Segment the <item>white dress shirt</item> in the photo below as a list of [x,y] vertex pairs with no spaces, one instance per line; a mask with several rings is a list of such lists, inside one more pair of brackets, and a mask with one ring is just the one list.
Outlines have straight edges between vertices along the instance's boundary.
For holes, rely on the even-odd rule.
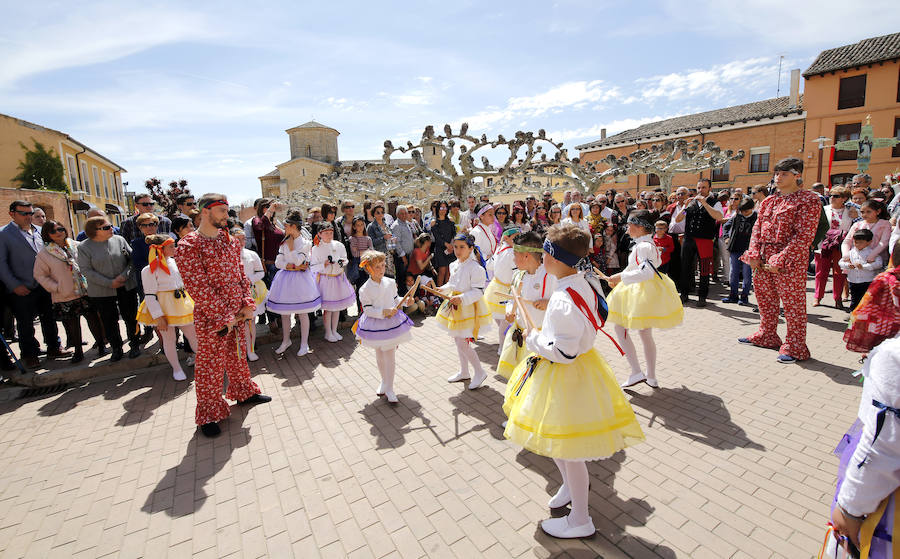
[[400,298],[397,293],[396,283],[394,279],[384,276],[379,284],[374,282],[371,278],[367,280],[359,290],[359,296],[362,307],[363,313],[372,318],[384,318],[384,311],[395,307],[400,302]]
[[150,272],[150,265],[146,266],[142,269],[141,274],[142,283],[145,295],[144,303],[151,316],[155,319],[162,317],[164,313],[155,295],[160,292],[173,291],[180,289],[184,289],[184,284],[174,259],[170,257],[165,260],[170,273],[166,274],[162,269],[158,269],[154,272]]
[[[866,262],[872,251],[871,245],[866,247],[860,251],[854,246],[849,253],[849,261],[841,259],[839,263],[840,268],[845,271],[847,277],[847,281],[851,283],[871,283],[876,275],[881,270],[883,263],[881,257],[878,255],[872,263]],[[857,263],[863,266],[861,268],[856,268]]]
[[464,305],[475,303],[483,296],[487,280],[485,269],[475,260],[475,255],[471,254],[466,260],[461,262],[457,260],[450,264],[450,277],[448,281],[441,289],[446,292],[458,292],[461,300]]
[[679,222],[675,218],[685,211],[686,205],[678,203],[672,211],[669,228],[669,233],[678,235],[685,234],[686,218]]
[[299,236],[293,240],[293,251],[288,246],[288,242],[286,239],[280,246],[275,262],[276,267],[283,270],[288,264],[301,265],[310,261],[310,252],[312,248],[312,243],[308,240],[301,236]]
[[[577,273],[558,280],[556,289],[551,296],[542,323],[541,330],[532,330],[526,339],[527,349],[553,362],[567,364],[573,362],[578,356],[587,352],[592,348],[596,335],[593,325],[576,305],[565,289],[571,287],[580,295],[591,309],[596,307],[596,295],[581,273]],[[599,323],[599,318],[594,312],[594,320]]]

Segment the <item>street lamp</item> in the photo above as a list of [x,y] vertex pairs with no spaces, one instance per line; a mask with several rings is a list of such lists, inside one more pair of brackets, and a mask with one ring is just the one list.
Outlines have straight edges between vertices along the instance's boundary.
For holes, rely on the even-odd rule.
[[[820,135],[819,137],[811,141],[818,143],[818,155],[817,174],[817,178],[816,182],[822,182],[822,153],[826,143],[832,139]],[[830,187],[830,177],[827,185]]]

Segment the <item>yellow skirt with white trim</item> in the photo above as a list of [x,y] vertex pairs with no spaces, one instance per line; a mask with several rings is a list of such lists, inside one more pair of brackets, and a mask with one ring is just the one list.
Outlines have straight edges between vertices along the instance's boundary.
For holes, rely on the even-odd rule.
[[[194,302],[186,291],[182,291],[182,296],[177,299],[174,295],[175,291],[167,291],[163,292],[158,292],[156,296],[162,309],[167,322],[171,326],[181,326],[193,323],[193,314]],[[137,315],[137,321],[142,324],[149,325],[156,325],[156,320],[151,315],[146,306],[146,302],[142,301],[139,307]],[[146,296],[154,296],[149,294]]]
[[[450,305],[448,300],[444,300],[440,307],[436,316],[438,326],[448,332],[452,337],[461,338],[477,338],[480,328],[491,324],[492,317],[483,300],[480,299],[474,303],[466,305],[459,305],[456,309]],[[459,294],[453,293],[453,297]]]
[[256,309],[254,312],[254,316],[259,316],[266,312],[265,302],[268,294],[268,289],[261,278],[251,285],[251,295],[256,305]]
[[524,343],[524,333],[522,330],[523,341],[521,346],[514,338],[516,329],[521,328],[518,324],[514,324],[508,329],[506,333],[497,367],[496,372],[508,380],[511,376],[515,368],[527,357],[528,353]]
[[494,319],[504,319],[506,314],[505,302],[510,299],[510,293],[511,285],[500,281],[495,276],[485,290],[483,300]]
[[683,321],[684,311],[679,295],[673,281],[665,273],[661,277],[654,275],[651,279],[627,285],[618,283],[607,298],[609,312],[608,321],[620,325],[628,329],[669,328],[680,325]]
[[532,374],[525,377],[531,365],[530,357],[517,366],[507,386],[503,409],[509,418],[504,436],[538,455],[562,459],[601,459],[606,458],[625,448],[644,441],[645,437],[632,409],[609,366],[594,348],[567,364],[554,363],[542,358],[538,360]]

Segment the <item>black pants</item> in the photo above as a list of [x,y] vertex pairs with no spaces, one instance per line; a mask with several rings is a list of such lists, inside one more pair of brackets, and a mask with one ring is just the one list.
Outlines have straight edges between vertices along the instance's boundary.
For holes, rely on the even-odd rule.
[[[694,289],[695,285],[694,273],[697,267],[697,263],[701,261],[694,238],[685,236],[683,242],[681,249],[681,282],[679,287],[682,298],[686,298]],[[708,295],[710,279],[710,270],[705,270],[701,262],[698,295],[700,299],[706,299]]]
[[123,342],[119,328],[120,315],[125,324],[127,338],[132,348],[139,346],[139,334],[137,330],[137,324],[136,317],[138,305],[137,289],[128,290],[121,286],[117,291],[117,295],[109,297],[90,297],[91,303],[97,310],[104,328],[107,340],[112,348],[122,350]]
[[395,279],[399,297],[405,295],[407,290],[406,285],[407,267],[404,263],[403,258],[394,254],[395,272]]
[[669,262],[669,266],[666,272],[675,284],[679,292],[681,292],[681,277],[680,273],[681,267],[681,241],[678,234],[669,234],[673,239],[674,248]]
[[851,299],[850,306],[851,311],[855,310],[871,284],[871,282],[857,283],[848,282],[849,290]]
[[52,312],[52,302],[50,294],[40,286],[36,286],[28,295],[20,296],[13,293],[9,295],[9,303],[16,320],[17,329],[21,353],[24,358],[38,357],[39,345],[34,335],[34,317],[39,317],[45,345],[51,350],[59,348],[58,328]]

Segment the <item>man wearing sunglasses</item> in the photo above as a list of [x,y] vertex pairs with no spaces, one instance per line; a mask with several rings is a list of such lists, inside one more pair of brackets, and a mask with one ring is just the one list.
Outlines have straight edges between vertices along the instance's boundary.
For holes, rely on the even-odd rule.
[[[155,204],[152,198],[149,194],[139,194],[134,198],[135,214],[122,222],[120,229],[120,233],[130,244],[136,235],[140,234],[139,228],[136,221],[138,216],[144,213],[154,213]],[[167,217],[157,214],[159,219],[157,230],[158,233],[172,235],[171,221]]]
[[16,200],[9,205],[9,214],[12,221],[0,231],[0,278],[9,293],[9,302],[16,320],[20,349],[25,366],[31,369],[39,368],[39,344],[34,335],[34,317],[39,316],[44,340],[48,347],[47,354],[49,358],[66,357],[70,355],[60,349],[57,325],[52,313],[52,301],[49,293],[41,287],[34,278],[33,272],[36,255],[45,247],[40,232],[33,224],[34,211],[31,202]]
[[185,192],[176,196],[176,205],[178,209],[178,216],[188,218],[191,211],[196,208],[195,196],[187,192]]

